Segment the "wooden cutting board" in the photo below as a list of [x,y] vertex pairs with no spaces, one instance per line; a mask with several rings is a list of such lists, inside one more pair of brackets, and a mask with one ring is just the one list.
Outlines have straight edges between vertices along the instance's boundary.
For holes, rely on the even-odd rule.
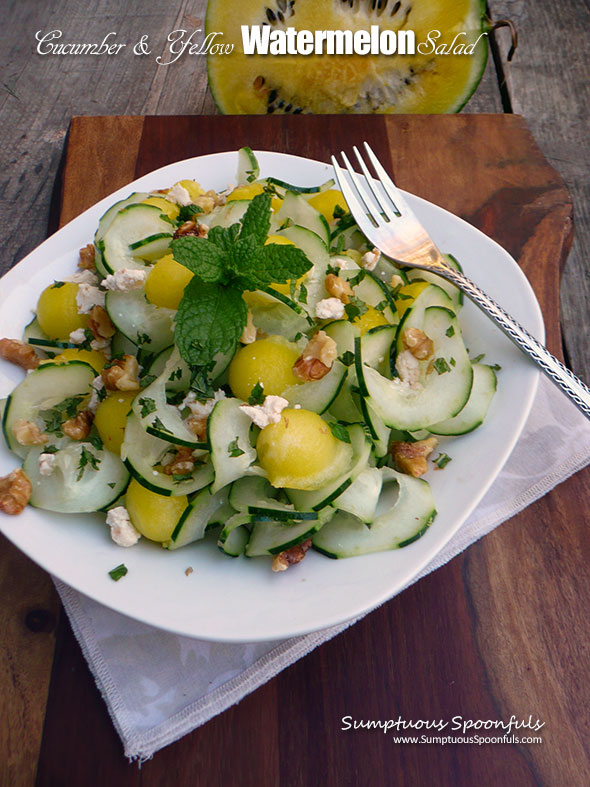
[[[49,582],[41,570],[6,545],[0,575],[5,601],[2,614],[11,668],[0,687],[3,704],[3,746],[12,775],[37,772],[37,784],[171,783],[270,785],[363,785],[584,784],[590,775],[588,748],[590,585],[585,579],[590,544],[585,501],[590,500],[590,471],[584,471],[337,638],[300,661],[235,707],[162,752],[139,771],[124,760],[120,744],[63,614],[58,627],[52,673],[54,619],[60,612]],[[70,127],[61,193],[62,225],[101,198],[140,175],[176,160],[243,146],[291,153],[327,161],[332,153],[367,139],[401,186],[465,218],[504,246],[519,262],[531,282],[544,312],[549,348],[560,356],[559,278],[572,238],[572,206],[562,180],[544,159],[521,118],[513,116],[146,117],[74,118]],[[456,715],[475,720],[539,717],[545,722],[543,744],[488,746],[418,746],[394,744],[392,737],[376,731],[341,731],[343,715],[359,719],[450,719]]]

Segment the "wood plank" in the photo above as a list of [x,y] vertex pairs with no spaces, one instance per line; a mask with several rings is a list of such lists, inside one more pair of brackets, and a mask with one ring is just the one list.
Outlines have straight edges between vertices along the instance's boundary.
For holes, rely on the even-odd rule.
[[[543,153],[565,180],[574,201],[576,229],[574,242],[562,281],[561,300],[565,341],[568,357],[573,369],[585,379],[590,381],[590,359],[587,349],[590,338],[590,323],[586,318],[590,301],[590,281],[587,274],[587,261],[590,257],[590,182],[589,174],[590,140],[588,125],[590,101],[590,48],[588,44],[588,31],[590,27],[590,6],[575,0],[564,0],[558,7],[538,0],[526,3],[522,0],[491,0],[490,4],[494,18],[512,17],[520,32],[518,49],[512,63],[504,65],[505,73],[514,111],[524,116]],[[509,43],[507,31],[499,31],[498,36],[504,57]]]
[[[445,567],[420,582],[338,638],[302,660],[234,708],[161,752],[141,769],[145,784],[194,780],[209,784],[361,784],[439,785],[577,783],[590,767],[582,735],[588,721],[589,691],[585,677],[589,636],[590,589],[584,581],[589,532],[577,505],[590,493],[590,477],[586,470]],[[146,118],[138,151],[129,154],[138,175],[172,160],[245,144],[327,159],[329,152],[349,140],[367,138],[385,160],[390,156],[397,179],[404,186],[464,216],[504,244],[521,262],[541,298],[553,348],[559,349],[557,281],[569,242],[571,205],[561,180],[543,159],[520,117],[388,118]],[[133,780],[122,758],[116,757],[117,741],[70,632],[64,627],[63,649],[56,658],[38,779],[40,784]],[[474,720],[537,716],[546,722],[546,743],[536,746],[401,746],[382,733],[341,731],[342,719],[451,718],[458,713]],[[83,151],[70,151],[68,176],[86,177]],[[431,177],[434,170],[447,172],[445,179]],[[73,722],[81,717],[91,735]],[[74,743],[77,753],[75,762],[67,755]],[[104,753],[104,766],[97,776],[100,753]],[[76,120],[83,127],[94,119]]]

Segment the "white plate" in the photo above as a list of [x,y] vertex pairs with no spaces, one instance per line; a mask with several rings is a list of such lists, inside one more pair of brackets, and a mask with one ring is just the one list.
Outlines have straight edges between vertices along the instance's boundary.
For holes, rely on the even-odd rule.
[[[439,513],[433,525],[419,541],[401,550],[338,561],[310,552],[301,565],[282,574],[272,574],[269,559],[230,559],[219,552],[213,539],[171,553],[142,539],[137,547],[125,550],[112,543],[102,515],[58,515],[28,507],[19,517],[0,516],[1,531],[39,565],[82,593],[122,613],[162,629],[197,638],[238,642],[280,639],[331,626],[377,606],[400,590],[438,553],[466,519],[496,477],[511,452],[530,410],[539,373],[473,305],[467,302],[460,317],[472,356],[485,351],[487,360],[501,364],[498,391],[484,425],[469,436],[444,441],[442,448],[453,457],[446,469],[428,473]],[[80,248],[91,240],[99,217],[112,203],[134,191],[164,188],[183,178],[195,178],[207,188],[222,189],[235,180],[237,153],[224,153],[195,158],[166,166],[135,181],[94,206],[44,242],[0,281],[0,336],[19,337],[44,286],[73,273]],[[411,206],[441,249],[455,255],[472,278],[542,341],[544,334],[542,317],[534,292],[514,260],[499,245],[457,217],[421,199],[408,195]],[[333,175],[329,165],[292,156],[266,152],[258,154],[262,176],[273,176],[302,185],[318,184]],[[20,370],[2,360],[0,367],[0,396],[6,396],[22,376]],[[1,442],[0,475],[4,475],[18,463]],[[112,581],[107,572],[123,561],[130,573],[117,583]],[[189,565],[195,570],[188,578],[184,572]]]

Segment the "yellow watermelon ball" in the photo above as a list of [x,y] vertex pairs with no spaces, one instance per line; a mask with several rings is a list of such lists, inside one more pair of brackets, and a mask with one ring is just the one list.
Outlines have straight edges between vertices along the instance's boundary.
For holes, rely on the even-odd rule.
[[70,333],[77,330],[88,326],[88,315],[78,313],[78,307],[76,301],[76,297],[78,290],[78,284],[71,282],[57,282],[47,288],[42,292],[38,302],[36,312],[38,321],[42,331],[52,340],[68,341]]
[[136,392],[127,392],[117,391],[108,394],[106,398],[98,404],[94,420],[94,424],[105,447],[114,453],[120,456],[121,446],[123,442],[127,418]]
[[292,370],[293,366],[300,355],[300,351],[296,345],[279,336],[270,336],[244,346],[236,353],[229,367],[229,384],[233,394],[238,398],[247,400],[256,384],[261,382],[265,395],[281,395],[288,387],[299,383]]
[[174,202],[163,197],[150,197],[143,201],[143,204],[155,206],[161,210],[163,214],[167,216],[174,221],[178,217],[180,210],[180,206]]
[[310,205],[320,212],[329,223],[334,221],[334,210],[338,205],[343,211],[348,212],[348,207],[341,192],[335,189],[331,189],[311,197],[308,201]]
[[188,504],[187,496],[163,496],[145,488],[134,479],[132,479],[126,491],[126,506],[132,523],[139,532],[147,539],[161,543],[169,540],[180,517]]
[[145,292],[147,300],[157,306],[176,310],[184,294],[184,289],[193,276],[192,272],[183,265],[175,261],[172,254],[167,254],[155,263],[148,274],[145,286]]
[[353,324],[357,327],[362,335],[363,335],[373,328],[381,325],[385,325],[389,324],[383,313],[371,306],[367,306],[367,311],[357,317],[353,320]]
[[303,409],[284,409],[279,423],[267,425],[259,434],[256,447],[260,463],[267,473],[270,483],[276,487],[285,487],[297,489],[310,489],[321,488],[334,473],[334,467],[340,467],[342,453],[351,449],[344,443],[335,438],[325,421],[316,413]]

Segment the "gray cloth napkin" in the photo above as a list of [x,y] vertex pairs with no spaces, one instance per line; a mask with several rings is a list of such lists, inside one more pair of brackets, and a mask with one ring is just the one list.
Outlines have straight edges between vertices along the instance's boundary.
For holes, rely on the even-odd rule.
[[[280,671],[356,622],[358,618],[325,630],[287,640],[247,644],[232,644],[201,641],[164,632],[116,613],[54,579],[71,624],[129,758],[143,760],[220,713],[269,680]],[[477,508],[449,543],[412,582],[442,566],[477,540],[514,515],[590,462],[590,424],[548,380],[543,379],[524,431],[505,467]]]

